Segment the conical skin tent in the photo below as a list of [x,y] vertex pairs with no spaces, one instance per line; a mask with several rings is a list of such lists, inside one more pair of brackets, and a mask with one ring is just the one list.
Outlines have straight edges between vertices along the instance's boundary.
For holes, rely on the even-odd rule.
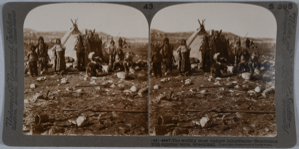
[[[186,41],[186,45],[191,48],[190,55],[190,57],[196,58],[201,61],[202,61],[201,53],[200,48],[202,44],[202,41],[205,35],[209,35],[208,34],[205,29],[204,26],[204,24],[199,22],[200,24],[200,29],[199,29],[192,34]],[[174,58],[175,56],[177,63],[178,61],[178,57],[177,50],[175,50],[173,54],[174,54]]]
[[[76,22],[74,23],[72,20],[73,26],[61,39],[61,44],[66,48],[65,51],[65,57],[70,57],[74,59],[76,61],[77,58],[75,49],[74,48],[76,44],[78,34],[79,35],[81,35],[81,33],[78,28]],[[53,52],[49,50],[48,53],[51,59],[53,59]]]
[[81,34],[81,33],[78,28],[76,23],[73,23],[73,26],[69,32],[64,35],[61,39],[61,41],[62,45],[66,48],[65,53],[65,57],[70,57],[74,59],[75,60],[77,59],[76,52],[74,48],[76,44],[77,38],[77,36]]

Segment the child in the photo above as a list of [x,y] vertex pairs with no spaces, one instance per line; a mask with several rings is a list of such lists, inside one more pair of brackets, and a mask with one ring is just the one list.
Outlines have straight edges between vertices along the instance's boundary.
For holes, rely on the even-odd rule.
[[38,56],[35,50],[35,47],[33,46],[31,46],[30,50],[27,55],[27,59],[29,67],[29,71],[32,78],[33,77],[35,73],[36,76],[38,76],[38,72],[37,67]]

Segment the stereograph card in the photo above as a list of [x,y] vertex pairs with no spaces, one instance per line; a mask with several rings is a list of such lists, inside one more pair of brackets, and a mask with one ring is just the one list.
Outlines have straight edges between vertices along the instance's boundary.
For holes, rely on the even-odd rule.
[[234,148],[238,147],[255,148],[280,148],[293,147],[296,143],[296,135],[294,105],[294,61],[295,43],[298,9],[294,2],[281,2],[107,2],[74,3],[46,2],[13,2],[4,4],[2,13],[5,62],[5,99],[3,141],[8,146],[19,146],[130,147],[219,147]]

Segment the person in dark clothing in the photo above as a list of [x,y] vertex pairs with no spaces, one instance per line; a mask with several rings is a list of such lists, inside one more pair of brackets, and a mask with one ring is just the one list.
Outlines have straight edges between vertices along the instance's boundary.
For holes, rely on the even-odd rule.
[[115,70],[117,66],[118,67],[121,67],[123,63],[124,58],[124,54],[122,48],[119,47],[116,52],[115,57],[115,62],[113,64],[112,70]]
[[115,59],[115,55],[116,51],[115,42],[112,40],[111,39],[110,45],[108,49],[109,61],[109,65],[108,63],[109,67],[109,70],[112,69]]
[[77,70],[80,71],[84,69],[85,65],[85,53],[84,49],[83,40],[81,35],[78,35],[77,38],[77,42],[75,46],[75,49],[77,57]]
[[159,76],[162,77],[161,62],[162,64],[163,57],[161,53],[160,52],[160,48],[156,46],[155,46],[152,53],[151,58],[152,65],[153,67],[153,72],[155,77]]
[[102,63],[101,59],[97,56],[96,56],[95,52],[91,52],[88,57],[90,60],[91,61],[87,64],[86,69],[86,74],[90,77],[96,77],[100,75],[101,73],[102,67]]
[[164,65],[165,74],[166,76],[169,72],[170,76],[172,73],[172,66],[174,61],[175,63],[175,59],[173,55],[173,45],[172,47],[169,43],[169,39],[168,38],[164,38],[163,45],[161,46],[162,50],[163,61]]
[[38,60],[38,55],[35,50],[35,46],[31,46],[30,50],[27,55],[27,59],[29,67],[29,71],[32,78],[35,74],[35,76],[38,76],[37,64]]
[[123,64],[123,65],[125,72],[129,72],[129,68],[132,67],[133,67],[133,61],[134,53],[131,51],[130,51],[126,53],[124,57]]
[[48,45],[45,44],[44,41],[43,37],[39,37],[38,42],[38,44],[36,46],[36,52],[38,56],[41,69],[41,73],[49,71],[48,70],[48,60],[50,59],[48,53]]
[[227,70],[227,60],[223,57],[219,58],[220,53],[216,53],[214,56],[214,60],[216,61],[211,67],[211,76],[215,78],[217,77],[221,77],[225,76],[225,74]]
[[210,50],[208,38],[209,37],[205,36],[204,37],[202,41],[202,44],[200,48],[201,53],[201,57],[202,59],[200,63],[200,68],[204,71],[208,68],[210,67]]
[[250,44],[251,46],[250,42],[251,43],[249,39],[250,38],[246,38],[246,48],[249,49],[250,49]]
[[256,70],[255,69],[260,67],[258,62],[259,54],[257,52],[253,52],[251,55],[250,60],[248,62],[249,71],[252,73]]

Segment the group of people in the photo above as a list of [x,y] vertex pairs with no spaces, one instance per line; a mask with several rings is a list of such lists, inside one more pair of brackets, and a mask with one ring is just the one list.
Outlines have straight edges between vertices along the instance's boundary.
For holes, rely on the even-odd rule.
[[[27,63],[26,63],[28,67],[25,70],[25,74],[26,74],[28,70],[30,74],[33,78],[34,74],[36,76],[38,76],[38,63],[39,65],[41,70],[40,71],[41,74],[46,73],[48,70],[48,64],[51,60],[48,54],[48,45],[44,43],[44,41],[43,37],[39,37],[37,45],[33,45],[30,47],[30,51],[27,54]],[[64,54],[65,56],[65,48],[61,43],[60,39],[58,39],[57,38],[56,43],[51,49],[52,52],[53,50],[54,61],[53,59],[54,65],[54,69],[56,73],[58,73],[62,74],[65,72],[66,68],[66,64]]]
[[[203,71],[209,71],[213,77],[222,77],[226,75],[227,71],[228,65],[233,65],[233,73],[242,72],[253,72],[260,67],[258,62],[259,56],[258,52],[253,52],[249,55],[248,49],[255,45],[252,40],[246,39],[246,47],[242,48],[241,44],[240,37],[233,49],[233,55],[229,55],[228,50],[232,48],[230,48],[229,39],[222,35],[220,31],[210,36],[206,35],[203,38],[200,49],[201,54],[199,67]],[[192,73],[191,69],[190,54],[191,49],[186,44],[186,40],[182,40],[178,48],[174,51],[174,47],[169,44],[169,40],[166,36],[163,41],[162,45],[157,45],[154,43],[152,44],[151,53],[151,71],[154,75],[154,77],[162,77],[162,65],[164,69],[165,75],[172,74],[173,66],[178,67],[179,75],[187,75]],[[174,52],[176,52],[178,57],[176,62],[176,58],[174,56]],[[177,66],[173,65],[176,63]]]
[[[77,59],[75,63],[78,71],[82,71],[86,70],[87,74],[91,76],[95,76],[98,74],[96,72],[102,71],[100,67],[104,64],[108,64],[108,71],[116,71],[120,70],[129,71],[129,67],[133,66],[132,61],[134,54],[135,53],[131,52],[123,53],[123,45],[127,46],[127,42],[120,37],[118,40],[118,47],[115,46],[115,42],[111,39],[107,48],[107,53],[106,57],[102,51],[103,44],[102,40],[99,35],[89,30],[85,35],[78,35],[76,42],[74,46],[74,52],[76,52],[76,57]],[[60,39],[56,39],[56,43],[50,50],[53,54],[53,58],[50,58],[48,53],[49,47],[44,41],[43,37],[39,37],[37,45],[32,45],[27,55],[27,60],[26,64],[25,75],[29,70],[30,76],[38,76],[38,64],[40,67],[40,74],[48,72],[49,64],[51,60],[54,67],[55,74],[60,74],[62,75],[66,73],[66,67],[65,52],[66,48],[62,45]]]
[[[154,44],[153,44],[151,52],[151,70],[153,73],[155,77],[162,77],[162,64],[164,64],[165,75],[172,75],[173,64],[177,62],[173,54],[173,50],[174,48],[173,46],[169,44],[169,40],[168,38],[164,38],[163,43],[161,46]],[[190,56],[190,50],[191,50],[186,44],[186,40],[182,40],[180,45],[177,51],[179,58],[178,64],[179,68],[179,74],[182,75],[187,75],[191,73],[191,69]]]

